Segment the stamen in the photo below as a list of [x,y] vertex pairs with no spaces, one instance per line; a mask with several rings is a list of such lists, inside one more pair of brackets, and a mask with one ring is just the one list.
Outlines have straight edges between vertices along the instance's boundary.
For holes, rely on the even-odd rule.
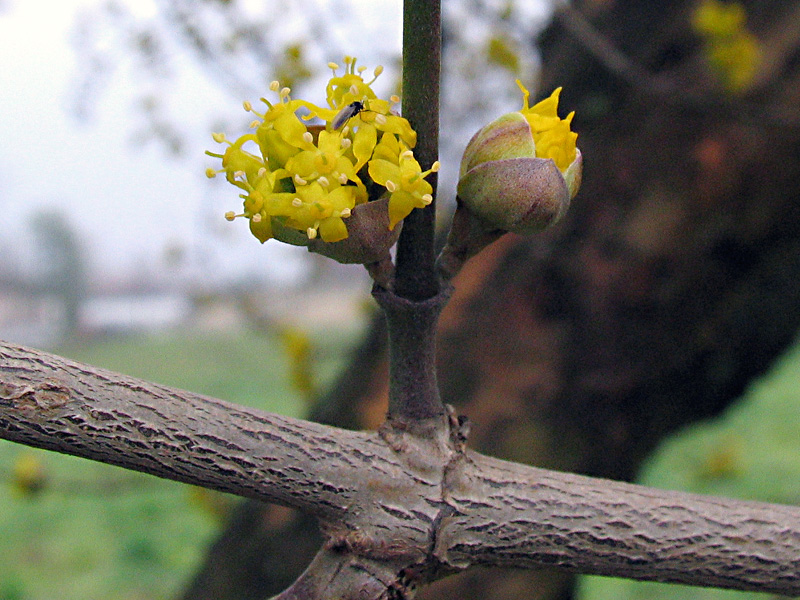
[[385,115],[378,113],[375,117],[375,121],[380,125],[385,125],[387,121],[387,119]]
[[233,175],[235,179],[236,178],[239,178],[247,180],[246,179],[246,174],[244,171],[240,170],[239,171],[235,171]]
[[403,159],[409,160],[414,158],[413,151],[409,149],[401,153],[400,158]]
[[257,175],[261,177],[265,177],[268,171],[267,170],[265,167],[262,167],[258,170]]
[[258,128],[261,123],[259,120],[256,119],[250,122],[248,127],[251,129],[255,129]]
[[218,143],[222,143],[226,141],[226,137],[224,133],[212,133],[212,138]]
[[432,165],[430,171],[433,172],[438,172],[440,168],[440,161],[436,160]]
[[391,193],[395,192],[397,190],[397,186],[393,181],[389,180],[387,180],[385,186],[387,190]]
[[330,183],[328,179],[326,177],[322,176],[317,179],[317,182],[324,188],[325,188],[329,187]]
[[209,179],[214,178],[215,178],[218,171],[214,170],[214,169],[210,167],[205,170],[206,175]]
[[279,81],[275,80],[273,80],[269,85],[269,89],[274,92],[276,92],[280,89],[280,85]]
[[339,66],[337,63],[332,62],[328,62],[327,65],[328,67],[334,71],[334,72],[338,70]]
[[360,66],[362,67],[358,67],[357,71],[359,75],[362,75],[363,73],[367,68],[366,66]]
[[252,109],[252,103],[246,100],[243,103],[243,107],[245,111],[250,112]]
[[292,206],[296,208],[298,208],[302,207],[303,203],[303,201],[298,197],[297,197],[292,200]]
[[379,65],[374,69],[373,74],[373,79],[367,83],[368,86],[372,85],[383,71],[383,65]]
[[304,141],[310,144],[314,143],[313,142],[313,136],[311,132],[307,131],[302,135]]
[[260,213],[256,213],[252,215],[251,220],[252,222],[257,223],[261,222],[262,220],[262,214]]
[[358,87],[354,84],[352,84],[349,90],[350,92],[353,96],[357,96],[359,95],[359,91]]
[[279,98],[284,99],[288,98],[291,92],[291,88],[287,87],[285,87],[281,89],[279,93]]
[[293,179],[294,179],[295,184],[302,186],[307,185],[307,181],[302,178],[299,174],[295,174]]
[[424,194],[421,198],[422,201],[426,206],[431,204],[433,200],[433,198],[431,194]]
[[343,138],[341,141],[341,147],[346,150],[350,148],[352,144],[352,140],[348,138]]
[[390,102],[394,104],[396,104],[400,102],[400,97],[397,95],[391,95],[390,98]]
[[234,211],[227,211],[224,215],[225,219],[229,221],[233,221],[236,217],[237,216]]
[[347,218],[351,216],[351,209],[349,208],[346,208],[342,209],[339,216],[343,218]]
[[306,232],[307,233],[307,237],[311,240],[315,239],[317,236],[317,230],[313,228],[309,227]]
[[346,184],[348,180],[348,176],[344,173],[340,173],[337,178],[339,182],[342,186]]

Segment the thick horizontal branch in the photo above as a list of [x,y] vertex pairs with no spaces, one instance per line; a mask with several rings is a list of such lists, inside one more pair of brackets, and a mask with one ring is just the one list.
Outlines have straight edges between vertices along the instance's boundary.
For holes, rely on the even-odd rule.
[[[294,506],[320,516],[330,539],[317,565],[349,564],[388,586],[404,586],[409,578],[424,582],[473,565],[531,568],[549,564],[580,572],[800,596],[800,508],[721,499],[655,489],[532,468],[463,451],[458,434],[448,438],[448,425],[432,422],[428,435],[415,438],[402,431],[386,430],[379,434],[350,432],[299,420],[276,416],[187,392],[167,388],[9,344],[0,344],[0,437],[248,497]],[[313,563],[299,585],[304,588],[319,582]],[[398,573],[394,582],[387,573]]]
[[392,482],[393,489],[382,488],[383,493],[395,492],[403,497],[422,482],[402,477],[407,469],[377,435],[339,429],[259,411],[190,392],[169,388],[31,349],[0,343],[0,438],[118,466],[237,495],[295,507],[327,520],[341,520],[346,512],[355,510],[365,482],[373,475],[379,483]]

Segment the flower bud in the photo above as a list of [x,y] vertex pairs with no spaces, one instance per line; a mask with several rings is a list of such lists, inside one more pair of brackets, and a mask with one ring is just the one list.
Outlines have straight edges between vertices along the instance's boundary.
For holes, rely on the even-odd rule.
[[580,186],[582,166],[581,152],[574,146],[577,135],[569,130],[572,115],[562,120],[555,114],[560,88],[549,98],[532,107],[527,108],[527,90],[523,110],[502,116],[479,130],[469,143],[463,155],[458,186],[458,195],[464,207],[489,228],[524,234],[539,231],[553,224],[563,217]]

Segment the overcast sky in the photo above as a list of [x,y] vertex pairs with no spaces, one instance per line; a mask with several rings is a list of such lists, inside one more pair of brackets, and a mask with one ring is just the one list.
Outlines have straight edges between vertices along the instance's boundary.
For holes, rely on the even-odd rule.
[[[249,235],[244,220],[228,223],[221,217],[226,210],[240,210],[240,202],[233,188],[217,181],[209,183],[202,171],[215,163],[202,152],[216,147],[207,131],[210,115],[239,115],[242,101],[213,89],[195,68],[190,57],[172,57],[182,72],[171,98],[179,100],[183,123],[194,123],[197,135],[186,141],[185,159],[176,159],[158,144],[134,145],[131,140],[137,125],[132,109],[133,97],[124,67],[116,72],[102,91],[89,120],[81,123],[70,111],[76,76],[75,54],[69,40],[74,33],[75,12],[96,6],[98,0],[7,0],[0,5],[0,91],[0,245],[0,253],[20,259],[31,252],[22,241],[31,215],[37,211],[60,211],[68,215],[90,254],[93,267],[101,273],[128,273],[146,265],[158,265],[167,247],[186,247],[194,258],[201,257],[203,272],[213,278],[234,278],[248,272],[291,273],[307,253],[272,241],[262,246]],[[400,45],[399,0],[387,0],[386,10],[376,12],[384,21],[381,43]],[[150,3],[139,0],[135,4],[145,11]],[[232,138],[242,132],[229,131]]]

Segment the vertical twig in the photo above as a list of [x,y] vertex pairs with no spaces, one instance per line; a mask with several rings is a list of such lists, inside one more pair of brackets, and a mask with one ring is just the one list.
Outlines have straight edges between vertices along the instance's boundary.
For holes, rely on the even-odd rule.
[[[429,168],[438,157],[439,96],[441,44],[441,13],[440,0],[405,0],[403,14],[403,75],[402,104],[403,116],[408,119],[419,136],[414,153],[424,170]],[[434,202],[424,209],[414,210],[404,221],[403,230],[398,241],[394,290],[397,295],[411,300],[420,301],[436,295],[440,289],[434,267],[434,245],[436,173],[427,176],[433,187]]]
[[[435,335],[439,314],[446,301],[449,289],[441,290],[434,265],[435,200],[427,208],[414,210],[404,221],[403,229],[398,242],[394,285],[391,291],[376,285],[373,294],[386,314],[389,338],[389,405],[388,418],[393,426],[406,430],[419,426],[424,429],[424,421],[439,420],[446,414],[439,393],[435,367]],[[417,145],[413,152],[424,170],[428,169],[438,157],[439,93],[441,39],[441,13],[440,0],[405,0],[403,18],[403,113],[417,133]],[[433,173],[429,179],[436,193],[436,180]]]

